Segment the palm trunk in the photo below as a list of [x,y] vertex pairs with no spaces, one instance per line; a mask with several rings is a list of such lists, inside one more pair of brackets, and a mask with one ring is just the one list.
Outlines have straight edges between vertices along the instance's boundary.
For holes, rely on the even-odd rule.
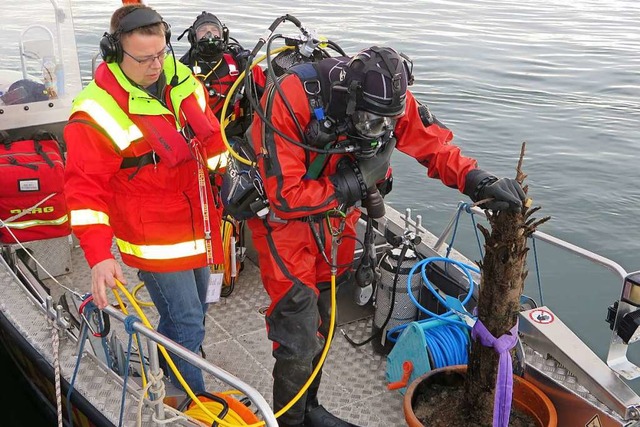
[[[530,217],[540,208],[529,209],[526,205],[520,213],[502,211],[494,213],[486,212],[492,231],[478,225],[485,238],[485,254],[480,266],[482,274],[477,308],[479,319],[493,336],[497,338],[508,333],[516,323],[520,307],[520,300],[527,275],[526,260],[528,251],[526,238],[531,235],[539,224],[548,221],[548,217],[538,221]],[[492,426],[494,399],[499,356],[492,348],[484,347],[477,341],[472,341],[465,387],[466,392],[465,401],[469,416],[475,426]],[[522,184],[526,177],[521,170],[525,144],[523,144],[517,170],[516,180]],[[512,348],[511,357],[516,352]],[[529,190],[525,185],[525,194]]]

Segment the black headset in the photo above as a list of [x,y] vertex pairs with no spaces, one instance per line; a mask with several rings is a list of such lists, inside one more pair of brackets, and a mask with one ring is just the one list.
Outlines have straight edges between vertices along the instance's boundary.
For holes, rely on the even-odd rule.
[[164,25],[165,39],[167,45],[170,45],[171,33],[170,25],[164,21],[162,17],[154,10],[148,7],[135,8],[121,19],[117,29],[112,33],[105,32],[100,42],[100,50],[103,61],[107,63],[120,63],[123,58],[123,50],[121,42],[121,35],[146,26],[162,23]]

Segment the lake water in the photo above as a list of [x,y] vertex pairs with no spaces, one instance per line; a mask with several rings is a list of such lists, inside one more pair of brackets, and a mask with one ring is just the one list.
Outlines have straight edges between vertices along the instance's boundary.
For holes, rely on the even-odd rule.
[[[250,49],[275,18],[288,13],[298,18],[308,28],[340,44],[348,54],[375,44],[393,46],[413,59],[416,82],[411,89],[455,134],[454,142],[468,155],[477,158],[481,167],[502,176],[513,176],[522,141],[528,142],[524,167],[533,200],[553,219],[540,229],[612,259],[629,271],[640,270],[640,193],[637,148],[640,141],[640,33],[636,27],[640,16],[640,3],[629,0],[524,0],[512,1],[416,0],[408,2],[365,0],[334,2],[297,2],[275,1],[211,2],[201,0],[147,1],[172,25],[173,41],[203,9],[216,14],[230,28],[230,34]],[[610,334],[604,319],[607,305],[619,296],[620,284],[614,275],[539,243],[541,275],[546,305],[562,314],[563,320],[604,357]],[[424,168],[399,152],[394,156],[395,186],[388,199],[400,211],[407,207],[422,215],[425,226],[438,234],[464,196],[425,176]],[[89,80],[91,59],[118,1],[83,0],[73,4],[81,66],[85,79]],[[474,250],[469,220],[463,220],[460,248]],[[283,34],[296,34],[295,26],[286,23],[276,31]],[[173,45],[179,55],[186,50],[186,37]],[[535,282],[528,284],[528,292],[537,297]],[[477,259],[477,248],[470,256]]]

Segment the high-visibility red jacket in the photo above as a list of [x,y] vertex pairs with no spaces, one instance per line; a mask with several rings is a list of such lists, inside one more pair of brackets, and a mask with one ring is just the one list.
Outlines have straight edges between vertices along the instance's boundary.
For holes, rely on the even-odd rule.
[[[262,138],[265,127],[256,115],[251,130],[251,138],[256,153],[263,153],[266,148],[267,157],[259,156],[259,168],[264,184],[271,209],[281,219],[292,219],[320,213],[338,206],[335,189],[329,178],[336,170],[336,165],[344,155],[331,155],[329,161],[317,179],[305,179],[308,167],[318,155],[286,141],[276,133],[271,133],[272,137]],[[405,115],[398,119],[394,133],[397,140],[396,148],[414,158],[428,169],[427,173],[430,178],[439,178],[445,185],[464,191],[466,173],[477,167],[476,161],[461,154],[459,147],[449,144],[453,137],[452,131],[435,123],[425,126],[422,121],[418,109],[419,105],[411,93],[407,91]],[[291,74],[281,81],[281,86],[303,130],[312,117],[307,96],[297,75]],[[301,139],[296,126],[281,98],[277,93],[274,98],[269,116],[275,128],[297,141]]]
[[[116,64],[103,64],[98,68],[95,79],[74,101],[73,111],[64,133],[68,149],[65,194],[70,211],[72,228],[79,240],[90,266],[113,256],[110,251],[114,234],[123,260],[129,266],[149,271],[166,272],[202,267],[208,264],[205,237],[204,206],[208,210],[214,263],[222,263],[222,248],[220,236],[220,216],[211,204],[212,196],[208,179],[199,187],[199,170],[197,156],[203,158],[202,167],[206,169],[206,158],[224,151],[218,121],[207,106],[201,85],[182,64],[174,64],[171,57],[167,57],[164,66],[166,81],[170,83],[176,71],[180,85],[166,88],[165,107],[156,99],[130,83]],[[173,167],[161,158],[157,164],[122,168],[123,158],[141,156],[152,151],[151,144],[153,137],[159,143],[180,140],[179,129],[183,128],[188,123],[200,142],[191,149],[191,157]],[[144,123],[140,128],[135,124]]]

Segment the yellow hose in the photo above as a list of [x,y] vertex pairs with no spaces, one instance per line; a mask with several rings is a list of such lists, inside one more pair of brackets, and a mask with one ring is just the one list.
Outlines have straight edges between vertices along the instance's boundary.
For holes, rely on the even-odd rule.
[[[222,139],[227,149],[232,156],[239,161],[247,165],[254,166],[255,163],[242,157],[242,156],[232,149],[229,143],[224,130],[228,121],[223,119],[221,122],[221,131]],[[245,69],[239,76],[238,78],[231,87],[227,95],[221,111],[221,118],[225,118],[227,109],[230,101],[233,97],[233,94],[239,85],[243,82],[246,71]],[[288,46],[284,46],[271,51],[271,54],[276,54],[283,51],[294,49],[294,47]],[[251,64],[250,69],[253,69],[258,64],[266,58],[266,54],[257,59]]]
[[148,307],[154,306],[153,302],[145,301],[141,300],[137,297],[137,293],[145,286],[145,282],[140,282],[139,284],[135,286],[132,292],[131,292],[133,297],[137,303],[137,304],[141,306]]
[[[203,412],[205,414],[211,418],[211,422],[216,421],[222,426],[233,427],[238,425],[245,426],[247,424],[232,424],[220,419],[209,410],[198,398],[193,392],[180,373],[166,349],[162,345],[158,344],[158,347],[170,368],[187,394],[192,400]],[[116,280],[117,287],[127,298],[131,303],[140,319],[147,328],[152,329],[153,328],[144,313],[131,294],[121,282]],[[121,298],[116,289],[112,290],[123,312],[128,315],[128,313]],[[263,422],[251,424],[251,427],[259,427],[265,424]]]

